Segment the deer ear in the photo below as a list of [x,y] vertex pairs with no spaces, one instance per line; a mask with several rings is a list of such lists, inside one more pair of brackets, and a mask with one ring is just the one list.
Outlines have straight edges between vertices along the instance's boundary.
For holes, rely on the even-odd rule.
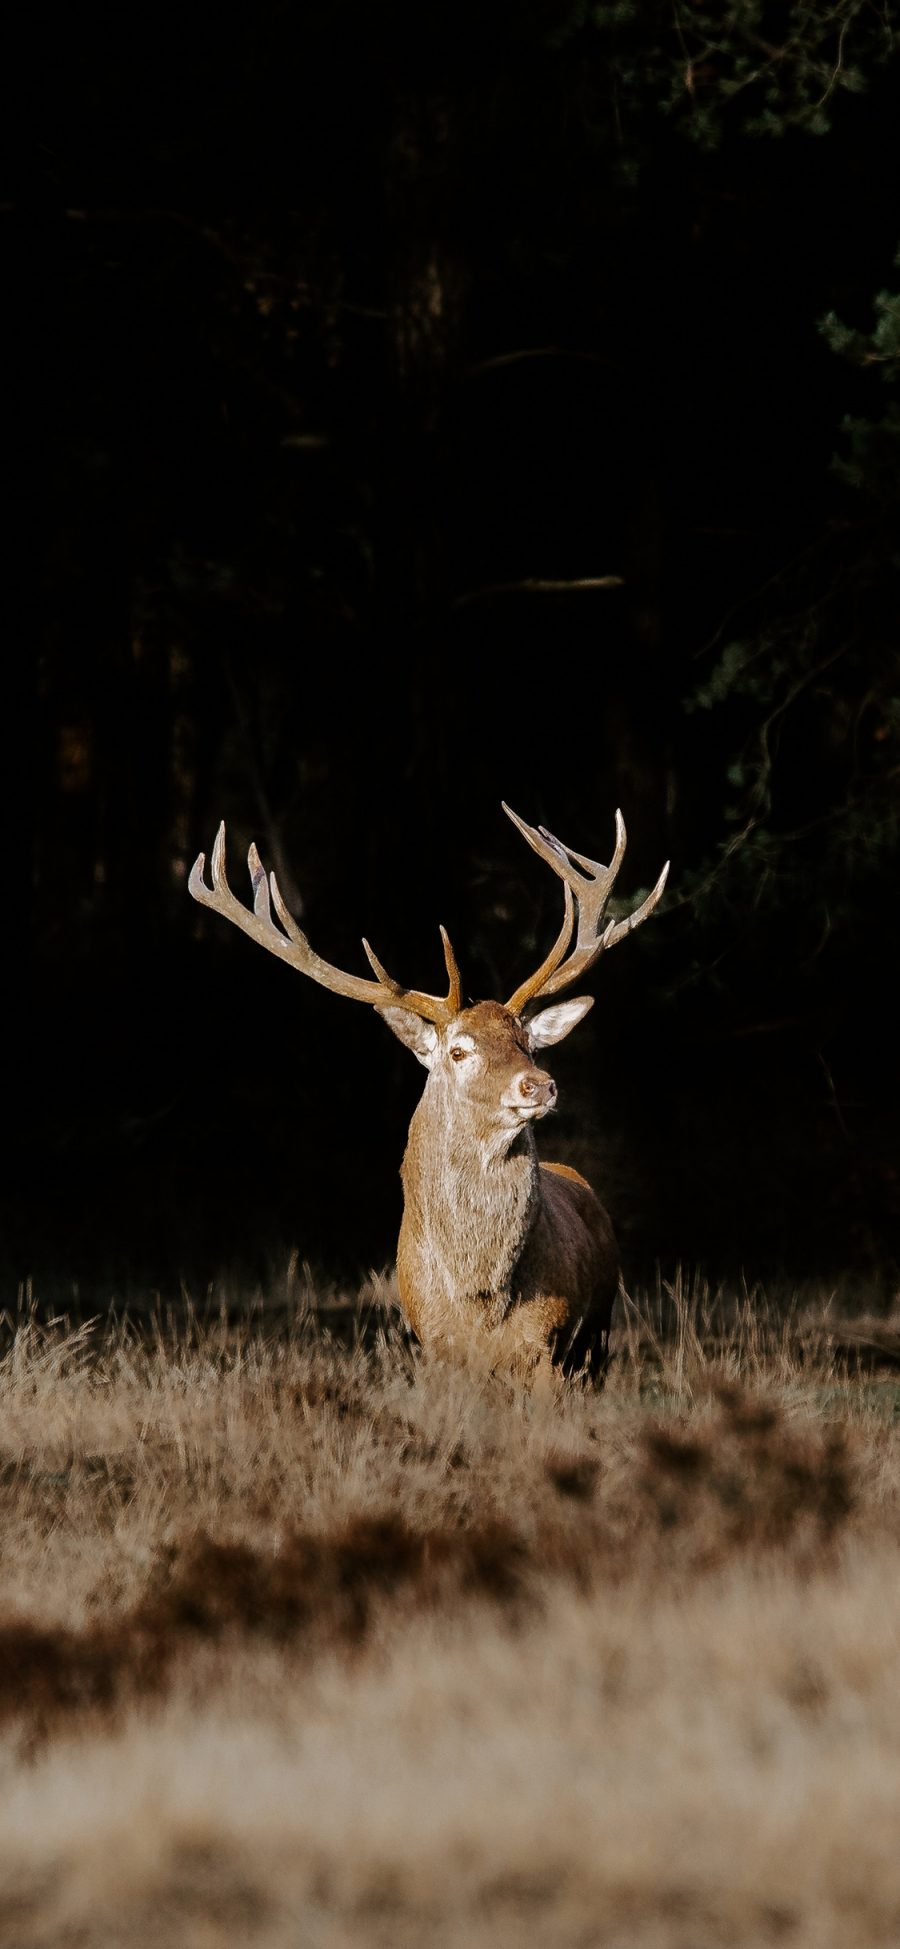
[[429,1070],[432,1066],[438,1041],[437,1031],[432,1024],[400,1006],[386,1006],[377,1011],[398,1038],[413,1051],[419,1061]]
[[537,1049],[560,1041],[576,1027],[593,1005],[594,997],[580,997],[546,1008],[528,1021],[528,1031]]

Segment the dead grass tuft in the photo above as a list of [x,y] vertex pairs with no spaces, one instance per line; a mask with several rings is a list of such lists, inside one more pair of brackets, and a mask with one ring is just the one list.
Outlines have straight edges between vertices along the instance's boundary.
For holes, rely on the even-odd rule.
[[731,1384],[717,1389],[717,1412],[701,1426],[651,1425],[641,1437],[641,1483],[661,1531],[676,1531],[696,1542],[698,1559],[708,1566],[748,1550],[761,1554],[790,1547],[797,1562],[817,1563],[853,1513],[858,1491],[852,1441],[847,1427],[788,1422],[771,1400],[758,1400]]

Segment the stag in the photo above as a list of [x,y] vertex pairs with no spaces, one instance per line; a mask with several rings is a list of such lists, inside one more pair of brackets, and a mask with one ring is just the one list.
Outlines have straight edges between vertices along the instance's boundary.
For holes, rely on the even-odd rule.
[[397,1251],[398,1291],[405,1322],[422,1347],[464,1357],[486,1355],[490,1365],[523,1373],[603,1373],[611,1316],[620,1278],[619,1252],[610,1217],[586,1180],[569,1165],[539,1161],[533,1126],[556,1108],[557,1083],[535,1060],[537,1052],[562,1040],[584,1019],[594,1000],[586,995],[543,1005],[589,973],[603,953],[631,935],[657,908],[667,879],[668,862],[650,894],[626,918],[605,918],[627,845],[624,821],[617,810],[615,848],[608,866],[565,847],[546,827],[532,828],[504,803],[502,807],[529,845],[564,883],[564,918],[558,938],[539,967],[503,1004],[490,1000],[465,1005],[460,974],[447,931],[440,927],[448,981],[445,997],[405,988],[388,974],[365,938],[362,943],[375,980],[344,972],[318,956],[284,904],[274,873],[266,874],[254,844],[247,855],[254,897],[252,910],[237,900],[226,878],[224,821],[218,830],[211,857],[211,888],[205,880],[205,856],[200,854],[189,877],[190,894],[293,967],[336,994],[371,1004],[429,1073],[412,1119],[402,1165],[403,1213]]

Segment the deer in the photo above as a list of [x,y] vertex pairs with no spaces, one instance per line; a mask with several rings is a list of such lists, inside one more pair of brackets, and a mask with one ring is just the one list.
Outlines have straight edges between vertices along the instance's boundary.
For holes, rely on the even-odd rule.
[[563,882],[564,914],[559,936],[539,966],[505,1001],[465,1001],[457,960],[445,927],[439,927],[449,988],[443,997],[404,987],[389,975],[365,937],[361,943],[375,979],[343,971],[318,956],[285,904],[274,872],[267,875],[254,843],[248,851],[253,907],[243,906],[227,883],[224,820],[213,845],[208,886],[202,852],[191,870],[188,889],[196,901],[237,925],[250,938],[332,993],[371,1005],[429,1074],[412,1117],[401,1168],[403,1206],[396,1258],[398,1303],[407,1331],[422,1351],[464,1361],[483,1359],[492,1368],[527,1379],[582,1376],[598,1382],[606,1372],[612,1312],[621,1281],[620,1253],[611,1218],[588,1181],[571,1165],[539,1160],[534,1127],[557,1107],[557,1084],[535,1058],[569,1035],[593,1007],[592,995],[554,999],[592,970],[602,954],[630,936],[659,907],[669,870],[667,861],[653,889],[628,916],[607,919],[607,910],[625,853],[626,832],[621,810],[615,813],[615,846],[609,866],[572,850],[543,826],[531,827],[502,800],[503,810],[529,845]]

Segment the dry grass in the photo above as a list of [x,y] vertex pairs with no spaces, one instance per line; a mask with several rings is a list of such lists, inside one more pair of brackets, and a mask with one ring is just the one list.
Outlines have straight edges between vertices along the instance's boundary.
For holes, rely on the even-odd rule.
[[896,1323],[831,1320],[827,1311],[674,1287],[620,1309],[609,1378],[600,1393],[570,1383],[553,1399],[413,1356],[390,1325],[389,1287],[376,1280],[352,1305],[293,1286],[269,1314],[46,1326],[27,1308],[8,1321],[0,1377],[0,1942],[4,1949],[338,1945],[606,1945],[617,1949],[717,1949],[724,1944],[866,1949],[900,1940],[900,1382]]

